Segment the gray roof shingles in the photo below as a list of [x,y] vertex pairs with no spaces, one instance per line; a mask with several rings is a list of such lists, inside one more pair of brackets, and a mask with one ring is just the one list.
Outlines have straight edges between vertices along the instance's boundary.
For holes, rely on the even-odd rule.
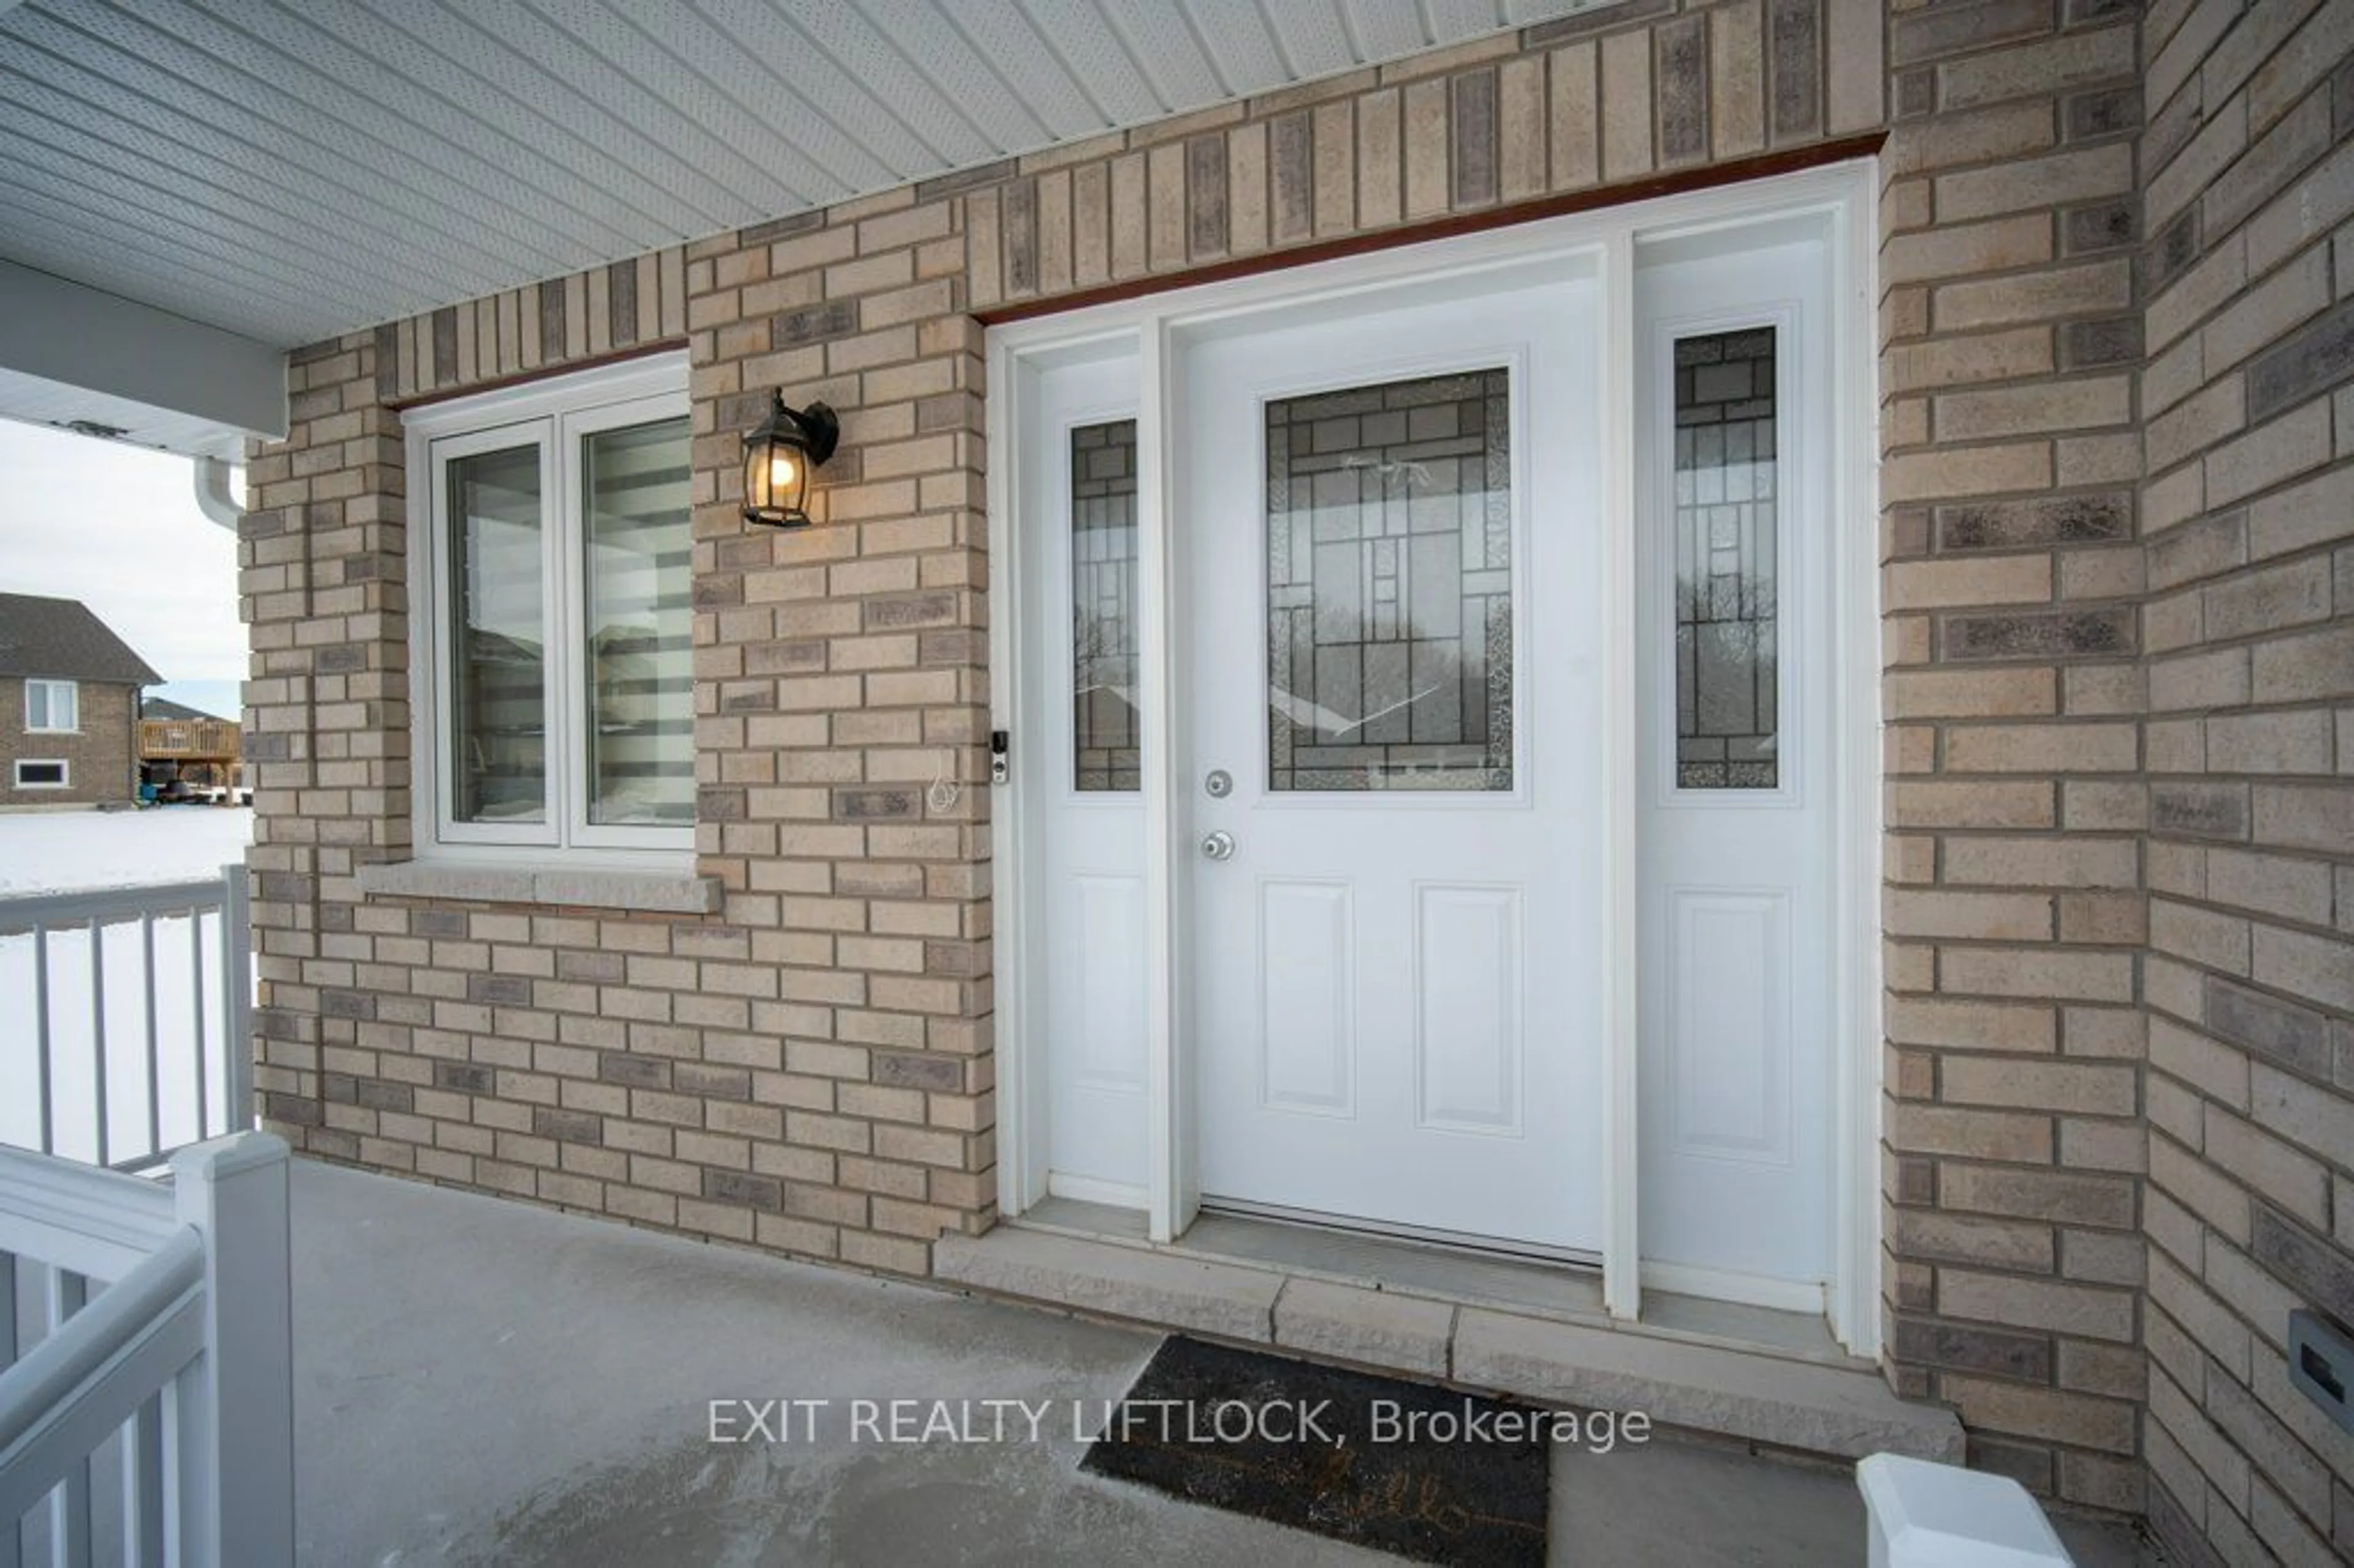
[[143,696],[141,704],[140,717],[149,720],[188,722],[201,721],[224,722],[220,716],[159,696]]
[[0,592],[0,677],[33,677],[147,685],[162,683],[162,677],[80,601]]

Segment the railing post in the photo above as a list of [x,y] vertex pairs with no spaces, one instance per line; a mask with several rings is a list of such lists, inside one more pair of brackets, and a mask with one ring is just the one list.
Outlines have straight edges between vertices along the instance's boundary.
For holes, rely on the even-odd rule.
[[[71,1469],[48,1499],[53,1562],[60,1568],[90,1568],[93,1530],[92,1465],[86,1455]],[[47,1335],[55,1336],[89,1303],[88,1278],[55,1266],[46,1270]]]
[[39,1101],[39,1152],[46,1154],[55,1153],[54,1101],[51,1018],[49,994],[48,927],[37,921],[32,927],[32,948],[34,1010],[37,1049],[37,1090]]
[[205,1355],[182,1376],[175,1403],[181,1542],[184,1563],[272,1568],[293,1561],[293,1440],[287,1144],[272,1134],[247,1131],[180,1150],[172,1160],[177,1216],[205,1237]]
[[251,1033],[252,967],[250,901],[247,868],[240,863],[223,866],[222,936],[225,1074],[224,1086],[228,1130],[235,1132],[254,1128],[258,1118],[253,1088],[254,1070]]

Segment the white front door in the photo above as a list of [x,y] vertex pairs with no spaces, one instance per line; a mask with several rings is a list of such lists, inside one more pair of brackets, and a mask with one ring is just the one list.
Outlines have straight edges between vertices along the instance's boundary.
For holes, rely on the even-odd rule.
[[1601,1246],[1606,964],[1606,774],[1602,747],[1606,559],[1597,419],[1597,284],[1563,263],[1549,281],[1465,285],[1390,304],[1357,299],[1327,319],[1256,317],[1177,344],[1180,436],[1171,536],[1177,561],[1174,824],[1191,848],[1179,890],[1186,1008],[1181,1049],[1193,1075],[1203,1200],[1578,1253]]

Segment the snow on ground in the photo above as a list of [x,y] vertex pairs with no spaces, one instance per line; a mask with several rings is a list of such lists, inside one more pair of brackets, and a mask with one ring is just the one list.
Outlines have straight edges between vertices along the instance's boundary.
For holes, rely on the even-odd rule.
[[0,895],[83,889],[203,879],[217,876],[223,864],[243,862],[252,834],[253,812],[249,809],[185,805],[122,812],[75,811],[0,815]]
[[[31,936],[0,936],[0,1018],[10,1027],[0,1042],[0,1144],[38,1149],[42,1142],[39,1004],[47,1000],[52,1147],[60,1154],[85,1160],[98,1156],[96,1044],[101,1024],[105,1037],[107,1158],[114,1162],[204,1137],[203,1122],[222,1130],[225,1014],[222,1004],[219,917],[205,916],[194,932],[186,916],[153,922],[153,1028],[148,981],[148,933],[137,920],[104,927],[98,956],[103,966],[102,1007],[93,1007],[92,944],[86,929],[56,931],[47,938],[46,998],[36,972]],[[68,812],[0,816],[0,910],[11,896],[211,879],[227,864],[242,863],[253,828],[249,809],[178,806],[132,812]]]

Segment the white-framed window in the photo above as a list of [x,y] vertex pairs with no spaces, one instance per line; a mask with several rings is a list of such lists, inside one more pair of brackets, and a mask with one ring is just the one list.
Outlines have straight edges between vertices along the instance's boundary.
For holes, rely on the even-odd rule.
[[14,765],[14,785],[18,789],[64,789],[70,787],[69,766],[66,759],[17,759]]
[[29,679],[25,682],[25,729],[29,733],[73,733],[79,730],[78,683],[69,680]]
[[692,853],[694,812],[689,400],[685,355],[671,353],[430,406],[408,415],[412,612],[411,630],[416,839],[420,854],[478,859],[568,857],[625,864]]

